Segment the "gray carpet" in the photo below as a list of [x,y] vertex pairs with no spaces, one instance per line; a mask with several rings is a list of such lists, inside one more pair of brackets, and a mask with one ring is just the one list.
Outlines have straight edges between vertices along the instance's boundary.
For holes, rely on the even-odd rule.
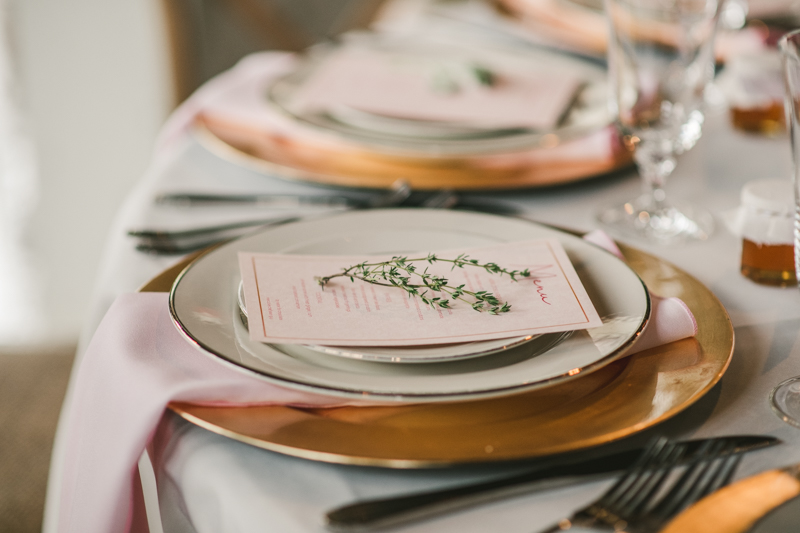
[[32,533],[41,531],[47,476],[52,445],[59,412],[66,388],[75,350],[73,346],[36,351],[22,351],[0,350],[0,532]]

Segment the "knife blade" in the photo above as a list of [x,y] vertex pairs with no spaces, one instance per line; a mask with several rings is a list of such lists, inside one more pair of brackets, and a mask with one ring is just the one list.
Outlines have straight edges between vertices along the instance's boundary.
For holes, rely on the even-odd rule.
[[156,197],[155,203],[161,205],[168,205],[186,207],[197,205],[223,205],[227,204],[240,205],[246,204],[264,207],[295,209],[306,206],[329,207],[359,207],[367,205],[367,202],[341,196],[304,195],[292,194],[212,194],[190,193],[165,193]]
[[[624,470],[633,464],[644,451],[642,447],[566,464],[547,467],[496,479],[447,489],[422,492],[403,496],[358,501],[329,511],[325,516],[327,529],[338,532],[355,532],[393,526],[485,502],[524,493],[587,482],[607,477]],[[745,453],[780,443],[779,439],[769,436],[744,435],[712,438],[688,441],[684,460],[689,460],[707,440],[732,440],[736,444],[732,453]]]
[[[772,511],[782,509],[792,513],[798,505],[794,502],[800,494],[800,465],[793,465],[782,469],[767,471],[739,481],[719,490],[690,507],[674,519],[663,529],[661,533],[698,533],[709,531],[709,524],[713,524],[713,532],[718,533],[739,533],[761,531],[777,532],[781,529],[768,529],[776,524],[771,520],[758,520],[764,517],[770,517]],[[797,531],[798,522],[794,521],[791,531]]]

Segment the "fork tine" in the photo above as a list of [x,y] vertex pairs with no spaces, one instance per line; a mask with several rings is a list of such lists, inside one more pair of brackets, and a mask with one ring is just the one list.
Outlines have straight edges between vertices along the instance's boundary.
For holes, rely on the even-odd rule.
[[628,523],[619,516],[618,510],[623,503],[630,499],[632,494],[636,494],[638,488],[652,476],[656,467],[662,463],[674,450],[674,443],[663,437],[659,437],[651,442],[633,466],[622,476],[596,501],[573,515],[567,522],[567,528],[562,523],[545,533],[562,529],[567,529],[574,523],[590,526],[598,522],[616,527]]
[[[714,443],[712,447],[703,449],[677,481],[669,492],[651,512],[653,516],[665,519],[675,514],[684,508],[729,482],[741,457],[740,455],[729,455],[735,450],[731,443]],[[723,458],[719,457],[725,455],[729,456]]]
[[684,451],[683,446],[667,440],[658,452],[642,462],[626,484],[607,498],[602,498],[595,508],[596,516],[600,519],[609,523],[617,522],[624,516],[626,521],[636,517],[637,511],[646,506],[649,500],[659,489],[666,478],[670,470],[680,458]]
[[580,510],[547,531],[551,533],[567,529],[575,525],[586,527],[610,527],[617,531],[627,530],[642,533],[653,533],[682,509],[729,482],[741,458],[734,445],[729,439],[707,441],[691,452],[688,464],[676,481],[671,472],[688,456],[689,448],[683,444],[661,437],[651,442],[636,463],[595,502]]
[[613,506],[628,494],[631,489],[639,483],[642,478],[648,476],[648,470],[659,463],[665,451],[668,453],[671,448],[674,444],[664,437],[659,437],[654,440],[647,446],[646,450],[633,466],[595,503],[599,506],[606,507]]
[[619,514],[634,518],[642,512],[653,499],[656,494],[661,488],[666,479],[685,453],[685,446],[673,444],[668,454],[663,457],[663,461],[656,465],[652,471],[652,475],[647,479],[634,491],[632,491],[626,501],[621,504],[618,509]]
[[738,466],[742,459],[742,454],[736,454],[727,457],[718,477],[710,491],[706,495],[730,484]]
[[721,457],[728,456],[733,446],[729,444],[724,446],[716,446],[711,452],[709,457],[705,458],[701,461],[705,466],[699,470],[697,480],[693,485],[687,496],[688,499],[693,500],[699,499],[712,485],[717,476],[724,461]]
[[698,483],[693,490],[681,504],[676,511],[677,512],[713,492],[725,484],[730,481],[741,457],[736,455],[723,458],[716,458],[712,460],[714,467],[709,469],[708,473],[704,478],[702,483]]
[[677,481],[674,483],[671,489],[652,510],[652,515],[664,518],[676,512],[678,507],[685,503],[698,483],[700,482],[704,472],[719,449],[719,444],[715,443],[704,443]]

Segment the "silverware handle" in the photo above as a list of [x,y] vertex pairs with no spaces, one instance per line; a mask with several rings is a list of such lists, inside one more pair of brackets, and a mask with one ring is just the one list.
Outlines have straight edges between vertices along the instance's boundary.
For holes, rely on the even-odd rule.
[[282,224],[297,220],[301,217],[294,216],[289,217],[273,217],[265,219],[258,219],[224,224],[194,228],[187,230],[177,230],[173,231],[165,230],[152,230],[146,229],[128,230],[128,236],[157,240],[189,238],[204,236],[238,229],[251,227]]
[[[143,252],[159,254],[177,254],[190,252],[237,235],[238,230],[252,227],[277,225],[300,220],[300,216],[284,216],[215,225],[176,231],[152,229],[134,229],[128,231],[128,235],[142,240],[136,248]],[[333,202],[340,207],[342,199],[349,203],[343,208],[352,210],[396,206],[405,201],[411,195],[411,190],[405,182],[397,180],[387,192],[363,201],[341,197],[292,196],[295,200],[299,198],[312,202],[320,201],[317,205],[328,207],[335,207],[324,202]],[[199,195],[181,194],[182,197]]]
[[156,255],[183,255],[210,247],[216,244],[222,243],[236,238],[236,235],[222,238],[218,237],[201,240],[177,243],[172,241],[154,242],[142,242],[136,245],[136,250],[144,253]]
[[332,531],[349,533],[370,530],[374,528],[394,526],[467,507],[477,504],[535,491],[555,488],[593,481],[611,476],[619,471],[612,461],[610,470],[586,474],[550,478],[550,469],[474,484],[448,489],[414,494],[406,496],[369,500],[358,502],[334,509],[326,514],[326,526]]
[[[325,515],[327,527],[332,531],[343,532],[367,531],[377,527],[393,526],[504,497],[558,487],[587,482],[612,476],[630,467],[641,455],[642,449],[637,449],[586,459],[570,464],[555,465],[502,478],[441,490],[437,490],[396,497],[360,501],[331,510]],[[741,436],[736,436],[686,441],[686,461],[698,453],[706,441],[726,440],[735,443],[729,453],[734,454],[747,452],[777,444],[781,441],[771,436]]]

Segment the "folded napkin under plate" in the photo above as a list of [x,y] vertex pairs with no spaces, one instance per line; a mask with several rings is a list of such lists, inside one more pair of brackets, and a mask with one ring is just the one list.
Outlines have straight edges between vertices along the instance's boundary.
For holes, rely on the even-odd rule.
[[[132,517],[135,468],[139,457],[152,436],[167,405],[175,401],[214,406],[246,406],[276,404],[315,408],[357,405],[361,402],[285,388],[268,382],[233,365],[202,354],[177,331],[169,314],[166,293],[139,293],[121,296],[113,305],[98,329],[82,360],[72,383],[74,393],[60,429],[65,448],[61,484],[54,494],[58,494],[58,531],[82,533],[129,531],[131,524],[141,523],[141,517]],[[676,298],[654,298],[651,320],[630,353],[693,335],[697,332],[697,324],[685,304]]]

